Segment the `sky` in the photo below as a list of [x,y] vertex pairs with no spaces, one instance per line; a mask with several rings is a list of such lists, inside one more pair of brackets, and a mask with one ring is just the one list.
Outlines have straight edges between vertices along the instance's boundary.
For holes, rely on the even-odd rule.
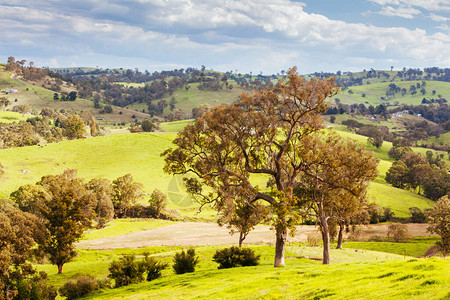
[[386,70],[393,66],[394,70],[403,68],[450,67],[450,0],[242,0],[45,0],[0,0],[0,62],[6,63],[9,56],[34,62],[35,66],[58,67],[76,67],[127,68],[152,71],[169,70],[189,67],[200,68],[203,64],[208,69],[258,74],[276,74],[295,65],[302,74],[317,72],[356,71],[373,68]]

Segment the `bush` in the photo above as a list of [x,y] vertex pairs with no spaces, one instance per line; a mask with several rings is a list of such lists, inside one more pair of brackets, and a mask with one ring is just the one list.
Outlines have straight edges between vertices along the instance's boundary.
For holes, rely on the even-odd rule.
[[90,275],[85,275],[73,280],[67,281],[59,290],[60,294],[68,299],[76,299],[88,294],[94,291],[101,289],[107,285],[105,282],[99,281],[94,277]]
[[147,253],[146,252],[145,257],[143,263],[147,272],[147,281],[151,281],[153,280],[161,277],[161,272],[162,270],[167,268],[168,264],[169,263],[166,263],[158,262],[155,258],[149,257]]
[[213,257],[213,261],[219,263],[219,269],[230,268],[241,266],[254,266],[258,265],[258,262],[260,258],[260,254],[256,256],[253,250],[248,248],[241,248],[233,246],[234,247],[217,250]]
[[143,263],[137,261],[134,255],[126,255],[122,257],[117,261],[114,261],[110,264],[109,269],[110,275],[109,273],[108,277],[115,280],[115,288],[128,285],[132,283],[140,282],[144,280],[145,267]]
[[195,268],[195,267],[198,263],[198,257],[195,257],[195,251],[192,247],[185,252],[184,249],[182,252],[178,253],[175,254],[174,261],[173,269],[175,270],[176,274],[180,274],[194,272]]
[[[48,284],[47,279],[47,274],[44,272],[39,272],[39,273],[30,278],[22,279],[17,282],[17,295],[12,299],[23,300],[29,299],[42,300],[51,300],[56,299],[57,295],[57,290],[52,286]],[[1,299],[2,294],[0,294]]]

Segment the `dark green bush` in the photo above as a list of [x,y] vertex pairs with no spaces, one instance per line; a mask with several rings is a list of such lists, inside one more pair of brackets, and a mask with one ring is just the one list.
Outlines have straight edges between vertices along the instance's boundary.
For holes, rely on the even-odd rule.
[[175,270],[176,274],[180,274],[194,272],[195,268],[195,267],[198,263],[198,257],[195,257],[195,251],[192,247],[185,252],[184,249],[182,252],[178,253],[175,254],[174,261],[173,269]]
[[67,297],[67,299],[76,299],[95,291],[105,287],[106,283],[102,281],[97,280],[94,276],[88,275],[84,275],[74,280],[67,281],[59,290],[59,293],[63,296]]
[[219,263],[219,269],[227,268],[231,268],[241,266],[254,266],[258,265],[258,262],[260,258],[260,255],[255,255],[255,253],[252,249],[246,248],[241,248],[233,246],[234,247],[217,250],[213,257],[213,261]]
[[[30,278],[21,279],[17,284],[17,295],[12,299],[23,300],[27,299],[44,300],[52,300],[56,298],[57,294],[57,290],[52,286],[48,284],[47,279],[47,274],[44,272],[39,272],[39,273]],[[2,294],[0,294],[1,299]]]
[[110,275],[109,273],[108,277],[115,280],[115,287],[119,287],[128,285],[128,284],[140,282],[144,280],[144,274],[146,270],[144,264],[141,262],[137,261],[134,255],[126,255],[122,257],[117,261],[113,261],[110,265],[109,268]]
[[166,268],[167,268],[168,264],[168,263],[159,262],[154,258],[150,257],[149,258],[147,254],[145,254],[144,263],[145,268],[147,272],[147,281],[151,281],[153,280],[161,277],[161,271]]

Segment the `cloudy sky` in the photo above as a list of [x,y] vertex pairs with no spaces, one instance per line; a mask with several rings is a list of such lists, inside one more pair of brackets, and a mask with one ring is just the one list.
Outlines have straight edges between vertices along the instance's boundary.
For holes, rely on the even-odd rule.
[[204,65],[215,70],[226,71],[276,73],[296,65],[301,73],[320,71],[353,71],[372,68],[381,69],[412,67],[450,67],[450,0],[305,0],[299,1],[277,0],[47,0],[0,0],[0,62],[6,62],[8,56],[34,61],[36,66],[63,67],[78,66],[121,67],[152,71]]

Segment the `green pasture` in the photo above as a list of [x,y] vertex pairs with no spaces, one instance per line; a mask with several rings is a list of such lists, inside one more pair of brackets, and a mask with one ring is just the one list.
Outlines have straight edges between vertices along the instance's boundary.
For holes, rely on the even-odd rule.
[[[408,92],[403,97],[400,93],[396,93],[394,97],[390,96],[388,100],[382,100],[381,97],[386,98],[386,92],[388,87],[391,82],[376,83],[370,84],[366,84],[359,86],[352,86],[347,89],[342,91],[332,99],[339,98],[342,104],[364,103],[366,106],[371,105],[376,106],[381,104],[385,104],[388,102],[393,105],[396,101],[400,104],[415,105],[421,104],[423,98],[430,99],[437,99],[439,94],[446,99],[450,99],[450,82],[434,81],[426,81],[426,94],[422,95],[419,88],[416,94],[412,96],[409,92],[409,87],[418,83],[421,84],[421,80],[417,81],[396,81],[395,84],[401,88],[406,88]],[[436,94],[432,95],[432,90],[436,90]],[[352,94],[348,93],[350,89],[354,93]],[[362,97],[362,93],[367,96]]]
[[439,237],[433,236],[427,237],[413,237],[411,241],[407,242],[396,243],[392,242],[345,242],[343,247],[361,250],[368,250],[380,252],[390,253],[415,257],[419,257],[424,255],[428,249],[435,245],[435,244],[439,239]]
[[[178,209],[184,217],[199,219],[205,218],[214,219],[215,213],[210,210],[205,210],[199,215],[192,200],[184,191],[181,177],[167,175],[162,170],[164,162],[160,155],[164,150],[172,146],[172,140],[176,135],[167,133],[138,133],[134,134],[117,134],[85,139],[48,144],[43,146],[35,146],[0,150],[0,162],[5,166],[5,173],[0,179],[0,194],[6,196],[23,185],[38,182],[43,175],[61,173],[66,169],[78,169],[78,176],[88,180],[95,178],[106,178],[112,180],[131,172],[134,179],[144,185],[146,193],[150,194],[155,189],[159,189],[168,195],[171,201],[169,208]],[[376,157],[380,159],[379,169],[380,173],[376,180],[371,184],[369,191],[369,199],[383,206],[390,207],[398,217],[408,217],[409,207],[415,206],[422,209],[432,207],[432,202],[412,192],[394,188],[385,184],[384,175],[391,163],[386,152],[390,149],[390,143],[385,142],[379,150],[371,146],[367,147],[374,151]],[[344,136],[354,138],[364,143],[368,138],[361,136],[339,131]],[[254,176],[254,183],[264,187],[265,180],[263,176]],[[417,150],[425,152],[427,150],[420,148]],[[141,200],[146,203],[148,197]],[[179,126],[182,122],[173,125]]]
[[183,120],[179,121],[167,122],[160,123],[160,130],[164,132],[177,132],[181,131],[185,127],[192,122],[193,122],[192,118],[191,120]]
[[9,111],[0,111],[0,123],[9,123],[18,122],[22,120],[25,120],[31,117],[33,116],[29,114],[25,114],[24,116],[20,113]]
[[[196,253],[199,257],[200,262],[194,273],[175,275],[171,268],[163,270],[163,277],[154,281],[135,284],[116,289],[105,289],[89,295],[85,299],[238,299],[258,299],[262,298],[273,299],[317,299],[326,297],[332,299],[444,299],[449,297],[450,283],[447,275],[450,271],[450,261],[440,259],[414,259],[410,257],[367,250],[355,252],[355,249],[331,250],[332,264],[323,266],[320,262],[308,259],[308,257],[321,257],[321,247],[286,247],[286,268],[273,268],[274,248],[266,245],[250,246],[256,253],[261,254],[260,266],[217,270],[217,264],[211,261],[215,251],[224,247],[214,246],[196,247]],[[51,283],[58,286],[77,275],[88,273],[101,278],[107,277],[107,269],[110,262],[122,254],[141,254],[147,251],[160,260],[172,263],[173,256],[181,247],[153,247],[140,249],[107,251],[79,250],[80,256],[75,261],[65,265],[63,273],[57,276],[55,265],[39,265],[38,269],[48,272]]]
[[83,235],[82,240],[92,240],[100,238],[110,237],[130,233],[148,230],[163,226],[165,226],[175,223],[172,221],[157,219],[112,219],[103,229],[93,229],[86,231]]

